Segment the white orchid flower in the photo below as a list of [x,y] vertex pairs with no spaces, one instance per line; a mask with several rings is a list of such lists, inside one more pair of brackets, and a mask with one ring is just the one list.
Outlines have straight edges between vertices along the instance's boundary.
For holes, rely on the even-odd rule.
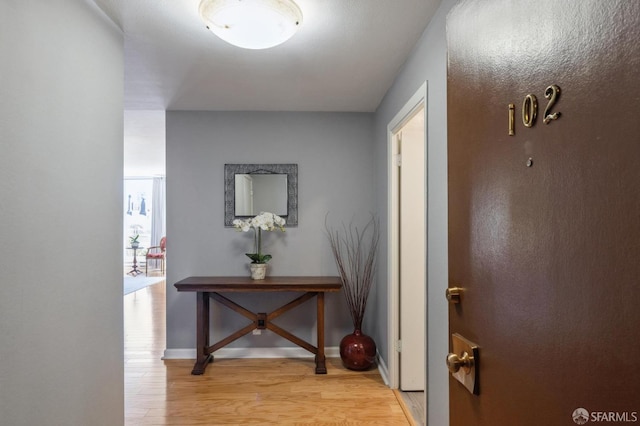
[[254,242],[255,246],[255,253],[247,253],[246,255],[255,263],[266,263],[272,256],[267,254],[262,254],[261,242],[261,238],[260,234],[262,230],[267,231],[271,231],[278,229],[283,232],[285,231],[284,227],[285,221],[283,218],[270,212],[261,212],[260,214],[248,220],[235,219],[232,223],[235,228],[244,232],[247,232],[250,228],[255,230]]

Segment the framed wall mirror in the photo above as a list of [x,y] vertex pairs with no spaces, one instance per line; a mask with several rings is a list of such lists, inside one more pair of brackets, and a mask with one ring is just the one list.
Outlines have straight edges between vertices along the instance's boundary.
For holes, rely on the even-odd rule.
[[298,184],[298,175],[297,164],[225,164],[224,174],[225,196],[225,227],[233,226],[233,219],[252,217],[264,211],[268,211],[285,218],[287,227],[297,226],[298,218],[297,198]]

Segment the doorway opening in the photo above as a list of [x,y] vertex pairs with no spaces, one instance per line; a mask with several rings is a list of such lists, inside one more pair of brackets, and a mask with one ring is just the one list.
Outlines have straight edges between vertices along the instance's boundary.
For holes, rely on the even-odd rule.
[[160,281],[165,274],[166,229],[165,208],[165,111],[135,111],[124,112],[124,133],[123,234],[124,294],[137,291]]
[[427,269],[427,179],[426,94],[426,81],[414,94],[388,125],[388,134],[389,200],[388,204],[389,218],[389,296],[389,382],[391,388],[407,392],[422,392],[418,398],[423,401],[419,418],[424,422],[426,402],[425,390],[426,378],[426,364],[427,318],[426,311]]
[[[139,390],[142,383],[139,370],[141,365],[148,365],[161,358],[166,346],[166,260],[161,242],[166,235],[166,147],[166,112],[157,110],[124,110],[123,147],[124,162],[123,179],[123,246],[123,316],[125,401],[130,401]],[[139,409],[125,409],[128,423],[130,419],[138,420]],[[138,248],[133,250],[131,238],[138,235]],[[163,253],[163,256],[146,256],[150,253]]]

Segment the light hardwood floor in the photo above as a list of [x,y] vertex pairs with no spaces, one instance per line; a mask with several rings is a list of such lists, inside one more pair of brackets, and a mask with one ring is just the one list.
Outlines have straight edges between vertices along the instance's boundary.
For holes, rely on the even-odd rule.
[[331,358],[327,362],[328,375],[315,375],[313,359],[217,359],[202,376],[190,376],[193,360],[162,361],[161,357],[165,346],[165,286],[164,282],[124,296],[125,370],[125,425],[245,425],[249,424],[270,425],[408,425],[416,423],[406,417],[405,410],[393,391],[384,384],[377,370],[356,372],[344,369],[339,359]]

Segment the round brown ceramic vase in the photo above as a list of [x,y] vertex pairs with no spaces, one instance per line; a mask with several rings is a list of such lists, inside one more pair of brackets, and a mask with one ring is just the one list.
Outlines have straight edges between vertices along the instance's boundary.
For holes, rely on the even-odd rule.
[[346,336],[340,341],[340,355],[344,366],[349,369],[354,370],[366,370],[372,367],[375,363],[376,347],[374,340],[369,336],[362,334],[361,330],[357,329],[353,333]]

